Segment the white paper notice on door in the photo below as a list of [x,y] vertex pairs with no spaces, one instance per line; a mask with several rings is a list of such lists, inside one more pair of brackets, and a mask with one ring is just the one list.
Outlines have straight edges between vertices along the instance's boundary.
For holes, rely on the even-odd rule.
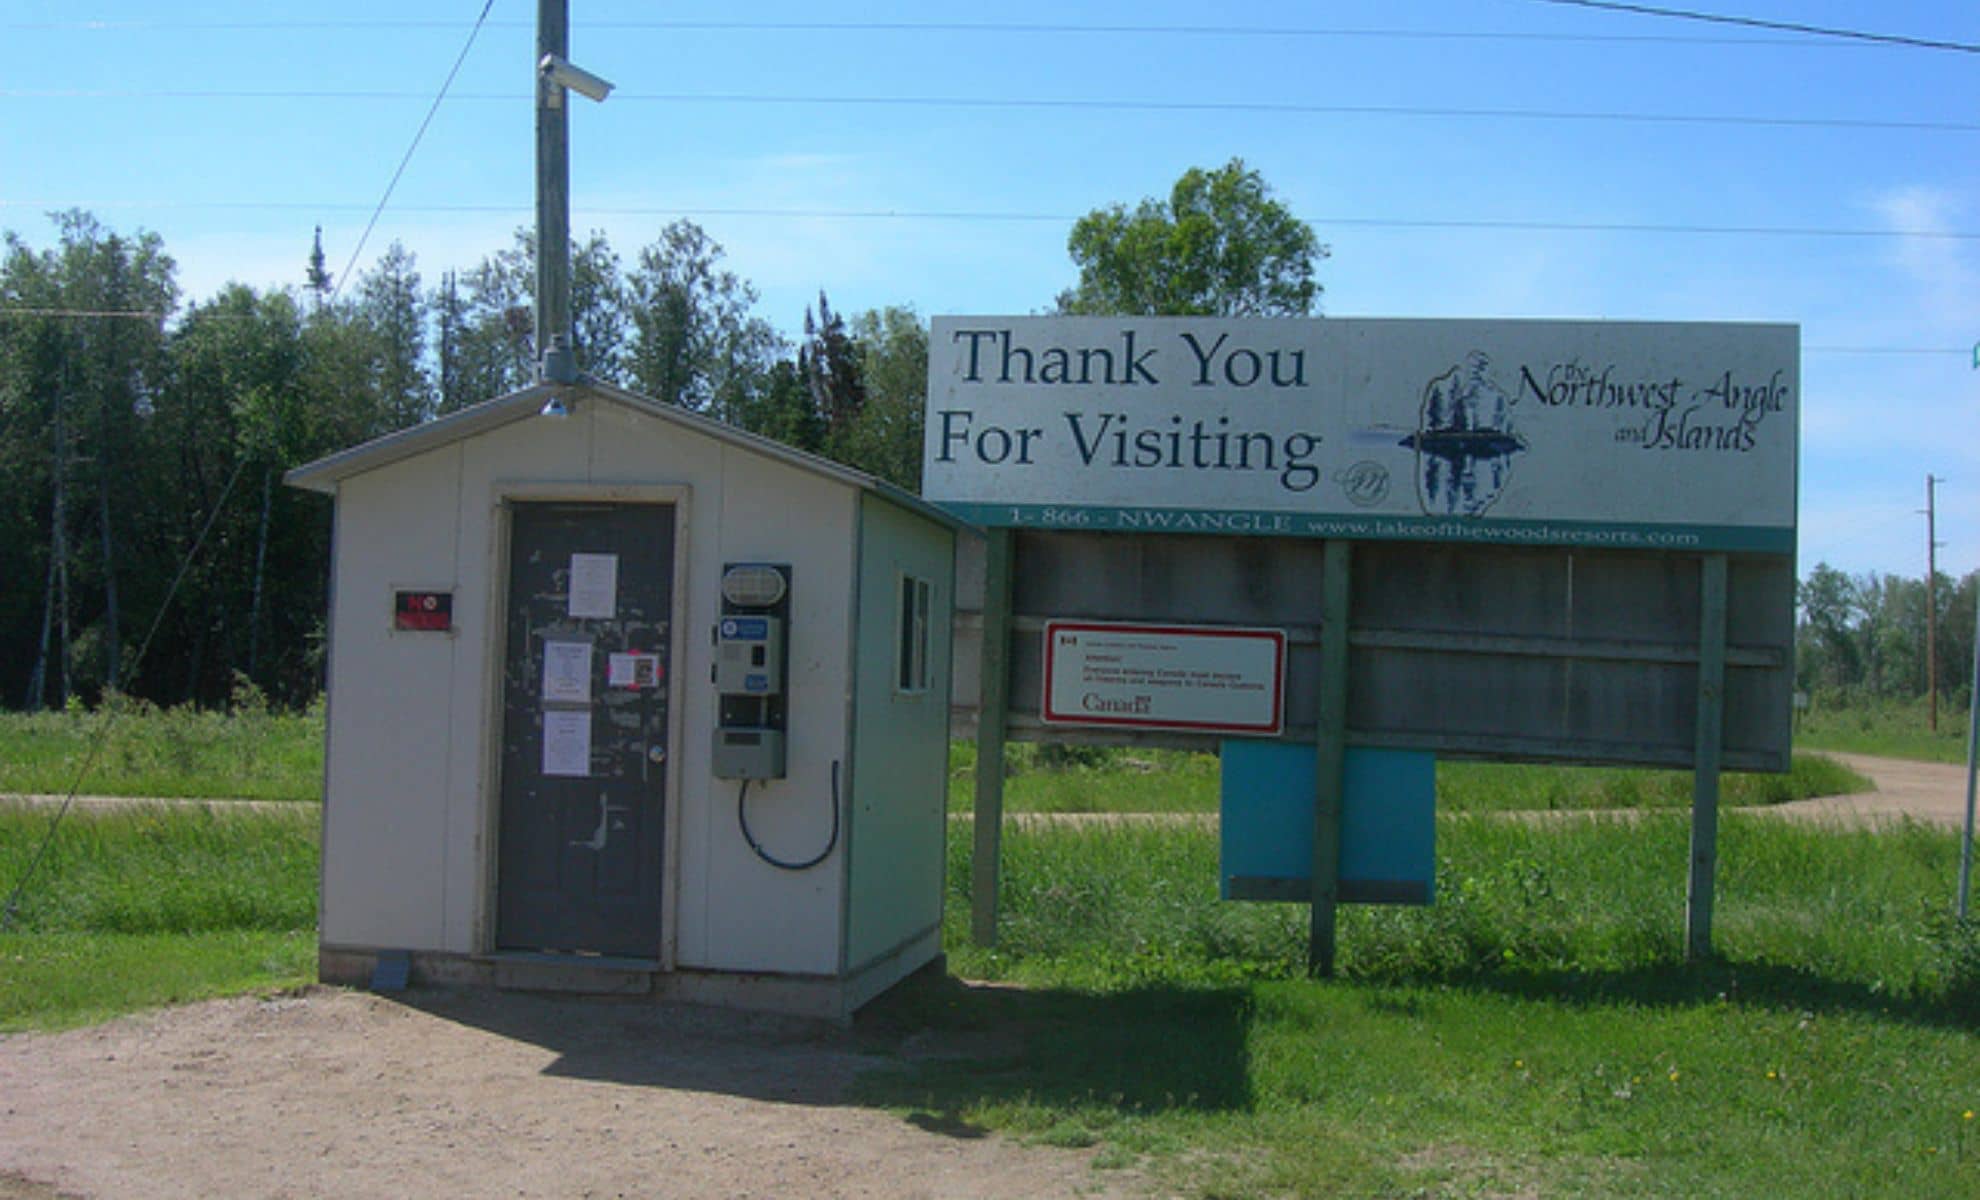
[[581,777],[590,775],[591,713],[587,710],[551,710],[543,712],[542,774],[546,776],[570,776]]
[[657,687],[659,680],[659,655],[655,653],[636,652],[608,654],[607,687],[639,690]]
[[572,553],[570,562],[567,610],[569,616],[575,618],[612,619],[616,614],[616,583],[618,556],[613,554]]
[[546,641],[544,648],[543,673],[541,699],[548,702],[589,703],[591,699],[592,644],[588,642],[560,641]]

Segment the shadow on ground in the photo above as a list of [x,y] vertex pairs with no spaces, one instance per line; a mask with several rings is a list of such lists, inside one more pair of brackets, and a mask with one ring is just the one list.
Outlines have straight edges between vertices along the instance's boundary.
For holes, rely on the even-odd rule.
[[1833,978],[1805,968],[1750,961],[1716,961],[1602,971],[1528,969],[1486,972],[1434,981],[1434,985],[1574,1007],[1592,1007],[1623,1004],[1638,1007],[1679,1008],[1722,1003],[1828,1015],[1853,1014],[1896,1020],[1921,1027],[1971,1031],[1980,1024],[1980,986],[1964,980],[1941,998],[1903,997],[1864,983]]
[[922,1127],[966,1135],[978,1132],[960,1117],[961,1112],[986,1105],[1019,1104],[1061,1109],[1089,1107],[1120,1113],[1243,1110],[1253,1103],[1247,1047],[1252,1016],[1251,996],[1245,989],[1156,985],[1105,993],[1025,989],[922,975],[863,1012],[857,1032],[863,1042],[886,1049],[891,1066],[860,1076],[852,1097],[866,1103],[907,1109]]
[[[1248,1051],[1257,1018],[1251,989],[1162,984],[1102,993],[973,983],[925,971],[864,1010],[852,1027],[632,999],[555,997],[476,990],[416,989],[398,998],[411,1008],[551,1051],[545,1074],[638,1087],[663,1087],[806,1105],[858,1104],[902,1110],[913,1125],[946,1136],[971,1139],[987,1132],[967,1117],[987,1109],[1035,1109],[1048,1121],[1064,1113],[1138,1114],[1250,1110],[1256,1098]],[[1912,1000],[1797,968],[1749,962],[1716,962],[1607,971],[1507,970],[1456,976],[1365,979],[1299,986],[1356,992],[1364,1004],[1412,1017],[1422,988],[1499,994],[1562,1010],[1611,1006],[1681,1008],[1731,1004],[1824,1013],[1858,1013],[1930,1027],[1972,1030],[1976,1015],[1965,1002]]]
[[630,999],[551,996],[472,989],[416,988],[390,998],[422,1013],[543,1048],[555,1055],[544,1074],[631,1086],[694,1090],[795,1104],[863,1104],[910,1109],[910,1121],[932,1132],[971,1138],[984,1132],[958,1116],[969,1105],[1026,1099],[1053,1105],[1097,1104],[1121,1111],[1240,1109],[1249,1103],[1245,1048],[1250,999],[1242,990],[1158,987],[1103,994],[973,984],[925,972],[862,1012],[850,1030],[816,1022]]

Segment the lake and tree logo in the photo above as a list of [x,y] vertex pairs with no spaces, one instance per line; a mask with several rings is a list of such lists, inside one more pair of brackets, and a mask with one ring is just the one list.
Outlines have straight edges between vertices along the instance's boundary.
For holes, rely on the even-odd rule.
[[1528,445],[1514,427],[1509,413],[1514,402],[1490,375],[1490,358],[1482,351],[1472,351],[1463,362],[1426,384],[1416,431],[1401,439],[1401,444],[1415,451],[1417,459],[1416,483],[1423,512],[1435,515],[1479,516],[1491,507],[1508,485],[1515,456],[1525,452]]

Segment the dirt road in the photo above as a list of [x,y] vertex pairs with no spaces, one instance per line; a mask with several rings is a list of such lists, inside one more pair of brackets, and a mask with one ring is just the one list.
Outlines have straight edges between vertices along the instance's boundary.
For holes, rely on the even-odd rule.
[[[80,1031],[0,1038],[0,1199],[51,1200],[55,1197],[591,1196],[952,1198],[1120,1196],[1142,1192],[1132,1172],[1094,1169],[1089,1151],[1020,1146],[946,1117],[904,1117],[846,1102],[853,1076],[888,1062],[852,1035],[779,1020],[649,1004],[448,991],[412,992],[404,1002],[357,992],[317,988],[300,997],[220,1001],[155,1012]],[[911,1058],[945,1051],[911,1037],[901,1047]]]
[[1784,818],[1853,824],[1874,823],[1909,818],[1928,824],[1959,830],[1964,822],[1966,775],[1964,766],[1822,751],[1824,755],[1837,760],[1875,781],[1875,792],[1816,798],[1763,808],[1746,810]]

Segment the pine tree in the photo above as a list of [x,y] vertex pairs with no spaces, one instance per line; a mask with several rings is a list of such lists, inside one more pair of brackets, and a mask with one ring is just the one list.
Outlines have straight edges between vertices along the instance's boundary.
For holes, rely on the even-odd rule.
[[321,226],[315,226],[313,245],[308,260],[304,285],[318,305],[327,300],[332,288],[332,280],[326,269]]

